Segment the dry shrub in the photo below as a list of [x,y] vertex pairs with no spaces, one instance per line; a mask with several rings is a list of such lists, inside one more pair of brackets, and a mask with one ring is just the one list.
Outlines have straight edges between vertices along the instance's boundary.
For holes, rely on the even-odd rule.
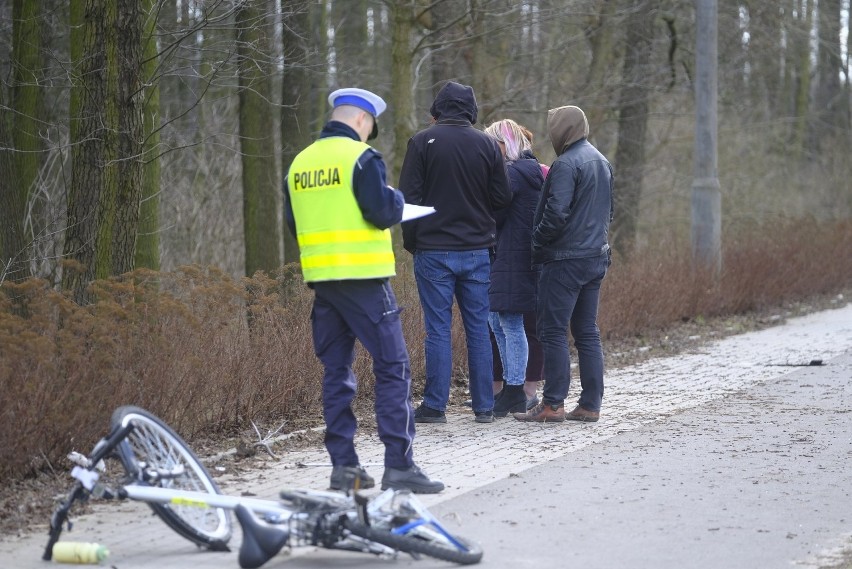
[[620,338],[633,336],[677,322],[753,311],[804,297],[843,290],[852,284],[852,221],[822,222],[812,219],[798,219],[755,225],[725,236],[722,273],[716,278],[708,271],[693,267],[689,252],[666,246],[626,261],[616,258],[603,285],[599,322],[604,337]]
[[[140,270],[121,277],[92,283],[93,303],[81,307],[43,281],[6,282],[0,290],[0,475],[17,477],[55,465],[71,449],[86,450],[106,430],[106,421],[115,407],[130,403],[150,409],[187,437],[245,429],[250,421],[295,429],[321,421],[321,368],[313,352],[309,317],[313,294],[301,281],[294,266],[285,267],[277,279],[260,274],[238,281],[218,269],[191,266],[167,274]],[[626,338],[680,321],[748,311],[811,295],[843,290],[852,285],[852,223],[797,220],[758,227],[725,236],[724,269],[718,280],[691,268],[688,252],[664,246],[626,262],[616,258],[602,292],[600,322],[605,338]],[[410,349],[414,395],[422,392],[424,369],[422,314],[407,253],[401,255],[393,285],[402,308],[403,331]],[[374,380],[369,356],[359,347],[354,367],[360,383],[359,409],[371,407]],[[457,385],[464,385],[467,370],[463,328],[456,314],[453,331],[454,366]]]
[[40,280],[4,284],[0,300],[0,415],[4,427],[0,436],[0,473],[19,475],[54,463],[71,449],[85,450],[103,432],[113,408],[130,403],[149,409],[188,437],[200,432],[220,432],[245,425],[250,420],[288,421],[292,429],[300,427],[305,408],[315,417],[319,410],[319,368],[311,346],[309,319],[310,295],[297,286],[284,303],[279,296],[280,282],[261,275],[237,281],[213,268],[184,267],[172,274],[140,270],[118,278],[92,283],[93,304],[81,307]]

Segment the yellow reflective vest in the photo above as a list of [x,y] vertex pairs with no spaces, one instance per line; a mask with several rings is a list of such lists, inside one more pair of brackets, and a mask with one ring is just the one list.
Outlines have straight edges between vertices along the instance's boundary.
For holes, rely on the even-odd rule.
[[303,275],[306,282],[357,279],[382,278],[396,275],[390,230],[380,230],[364,218],[352,190],[352,177],[357,159],[370,147],[366,144],[346,137],[328,137],[317,140],[294,158],[288,173],[288,191],[295,220]]

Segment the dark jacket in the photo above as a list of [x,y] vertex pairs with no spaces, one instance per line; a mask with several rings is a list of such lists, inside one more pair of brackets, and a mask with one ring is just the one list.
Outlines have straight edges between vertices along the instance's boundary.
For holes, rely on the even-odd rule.
[[538,279],[540,273],[539,266],[533,266],[531,262],[531,241],[533,216],[539,199],[544,178],[538,161],[530,154],[525,154],[525,158],[506,164],[512,195],[512,201],[510,207],[497,212],[497,237],[496,254],[492,264],[489,297],[491,311],[521,313],[534,311],[536,307],[536,294]]
[[551,141],[558,157],[551,167],[543,188],[534,218],[532,241],[533,263],[544,263],[557,260],[598,256],[609,251],[608,236],[609,226],[613,216],[613,174],[611,164],[586,138],[588,134],[588,125],[584,112],[575,106],[552,109],[547,119]]
[[473,250],[493,247],[496,241],[494,210],[507,206],[511,198],[502,155],[495,141],[472,126],[477,117],[476,102],[472,88],[449,81],[437,95],[431,111],[437,123],[414,135],[409,141],[401,172],[399,185],[408,203],[435,207],[437,213],[402,224],[403,243],[405,250]]

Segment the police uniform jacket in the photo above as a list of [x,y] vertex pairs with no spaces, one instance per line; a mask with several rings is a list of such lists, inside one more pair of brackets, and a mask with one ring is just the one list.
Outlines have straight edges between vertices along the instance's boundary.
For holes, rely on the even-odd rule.
[[[367,148],[357,159],[352,171],[352,191],[365,220],[369,222],[379,229],[386,229],[401,221],[404,203],[403,194],[387,185],[385,166],[380,153],[372,148]],[[360,142],[358,134],[350,126],[338,121],[330,121],[324,126],[319,139],[330,137],[347,137]],[[285,176],[283,183],[285,218],[289,229],[293,235],[297,235],[296,221],[289,198],[288,178]]]

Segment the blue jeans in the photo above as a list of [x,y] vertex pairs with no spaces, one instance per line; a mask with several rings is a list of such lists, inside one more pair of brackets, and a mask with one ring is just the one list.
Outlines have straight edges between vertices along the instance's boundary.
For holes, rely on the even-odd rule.
[[570,384],[570,356],[567,333],[569,326],[578,353],[581,388],[579,406],[590,411],[600,411],[604,388],[603,375],[604,371],[602,346],[598,327],[596,322],[601,284],[610,262],[609,253],[596,257],[562,260],[547,263],[543,266],[538,289],[537,316],[537,330],[544,354],[544,378],[543,401],[550,404],[562,404],[567,396]]
[[489,322],[495,338],[502,363],[503,373],[503,378],[508,385],[523,385],[526,377],[526,370],[529,353],[529,348],[524,325],[524,314],[508,312],[491,312],[489,316]]
[[488,319],[489,309],[488,292],[490,281],[490,261],[488,249],[465,251],[416,251],[414,255],[414,271],[423,312],[426,335],[425,348],[426,378],[423,403],[430,408],[444,412],[447,406],[452,375],[452,354],[451,333],[453,298],[457,300],[465,331],[468,357],[469,380],[473,411],[477,412],[493,410],[492,371],[492,355],[489,336]]

